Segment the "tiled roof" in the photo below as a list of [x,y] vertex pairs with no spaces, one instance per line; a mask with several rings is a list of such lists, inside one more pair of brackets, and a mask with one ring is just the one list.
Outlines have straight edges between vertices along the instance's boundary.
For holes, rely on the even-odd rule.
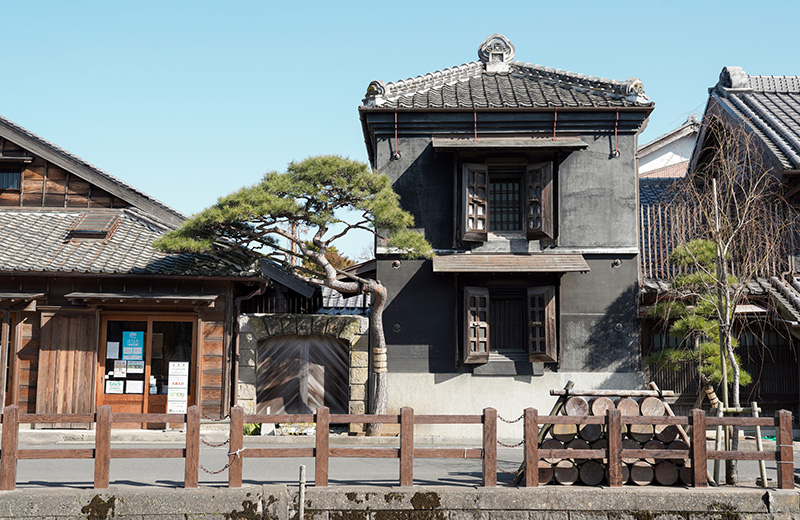
[[433,272],[481,272],[504,273],[555,272],[587,272],[591,270],[581,254],[454,254],[452,255],[436,256],[433,260]]
[[667,202],[671,188],[675,185],[675,178],[662,178],[644,177],[639,179],[639,194],[640,204],[646,206],[652,205],[661,202]]
[[775,155],[785,169],[800,169],[800,76],[749,76],[739,67],[725,67],[716,86],[711,89],[711,97],[717,100],[731,112],[747,124]]
[[685,177],[688,171],[690,161],[688,160],[660,168],[643,173],[639,175],[640,179],[668,178],[672,179]]
[[331,314],[346,314],[365,313],[370,303],[370,299],[369,294],[363,293],[351,296],[345,296],[340,292],[325,286],[321,286],[322,292],[323,306],[320,312]]
[[604,108],[633,107],[649,107],[653,105],[644,93],[641,82],[635,78],[621,81],[589,76],[513,60],[514,47],[503,35],[491,35],[479,48],[480,60],[407,79],[388,83],[374,81],[369,86],[363,103],[366,108],[401,109],[545,108],[578,107]]
[[[6,118],[0,116],[0,135],[25,148],[37,147],[41,150],[30,150],[37,153],[46,152],[48,160],[61,162],[60,166],[82,177],[81,171],[92,174],[107,182],[120,188],[123,192],[114,194],[145,211],[152,209],[160,213],[159,217],[163,220],[174,224],[178,224],[187,218],[186,216],[162,202],[141,191],[88,162]],[[150,208],[141,207],[140,200],[150,204]],[[91,182],[93,179],[84,179]]]
[[155,250],[151,243],[170,229],[136,209],[112,210],[92,210],[93,214],[100,211],[118,214],[116,226],[105,239],[84,239],[72,237],[71,229],[83,216],[84,212],[73,210],[53,210],[46,208],[14,209],[2,208],[0,212],[0,272],[119,274],[228,277],[257,276],[255,266],[249,261],[231,253],[217,254],[170,254]]

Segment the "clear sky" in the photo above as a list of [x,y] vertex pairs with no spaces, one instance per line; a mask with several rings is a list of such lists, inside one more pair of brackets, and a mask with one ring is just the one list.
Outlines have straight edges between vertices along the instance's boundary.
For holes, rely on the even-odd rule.
[[[749,74],[800,75],[799,5],[795,2],[685,1],[662,2],[416,1],[391,2],[181,1],[82,1],[0,0],[4,46],[0,87],[0,114],[189,215],[213,204],[218,196],[258,181],[265,171],[283,170],[288,162],[312,155],[334,153],[367,161],[357,109],[371,80],[394,81],[475,60],[479,44],[492,33],[503,33],[515,44],[517,60],[613,79],[640,78],[656,107],[640,140],[641,145],[681,124],[691,113],[702,114],[708,87],[715,85],[723,65],[739,65]],[[355,256],[366,243],[353,240],[340,248]]]

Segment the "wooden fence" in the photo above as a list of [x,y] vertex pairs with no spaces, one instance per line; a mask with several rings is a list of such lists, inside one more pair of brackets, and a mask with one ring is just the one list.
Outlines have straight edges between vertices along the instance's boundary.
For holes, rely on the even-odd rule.
[[[399,415],[364,415],[330,414],[328,408],[319,407],[316,414],[284,415],[245,415],[241,406],[231,409],[228,475],[228,487],[242,487],[243,460],[247,458],[314,457],[316,486],[328,486],[329,459],[333,457],[400,458],[399,482],[402,487],[413,485],[413,459],[436,458],[482,459],[482,486],[492,487],[497,485],[497,411],[486,407],[481,415],[415,415],[412,408],[404,407]],[[529,408],[524,411],[524,463],[527,468],[537,468],[540,459],[562,457],[603,458],[608,460],[610,488],[622,486],[622,459],[631,457],[648,458],[682,458],[692,462],[694,487],[707,487],[707,460],[758,460],[777,461],[778,488],[792,490],[794,467],[791,413],[782,409],[773,418],[723,417],[706,417],[704,410],[694,409],[690,417],[646,416],[623,416],[618,409],[609,409],[606,416],[539,416],[536,409]],[[108,488],[110,458],[183,458],[185,467],[184,488],[197,488],[199,475],[200,407],[192,406],[185,415],[112,413],[110,406],[99,406],[96,414],[20,414],[17,406],[6,406],[2,418],[2,441],[0,445],[0,490],[15,490],[17,461],[23,459],[94,459],[94,488]],[[96,424],[95,448],[91,449],[18,449],[19,423],[38,424],[80,422]],[[185,423],[186,427],[185,448],[159,449],[111,449],[111,428],[113,423]],[[706,428],[719,426],[745,426],[776,427],[776,450],[771,452],[714,451],[706,449]],[[315,448],[284,447],[244,447],[243,424],[250,423],[316,423]],[[692,442],[689,450],[635,450],[622,448],[622,432],[625,425],[671,425],[692,425]],[[609,444],[607,449],[539,449],[538,439],[540,426],[550,424],[605,424]],[[329,425],[350,423],[400,424],[400,447],[330,447]],[[414,426],[420,424],[482,424],[482,447],[468,448],[435,447],[414,448]],[[538,471],[525,471],[525,486],[538,486]]]

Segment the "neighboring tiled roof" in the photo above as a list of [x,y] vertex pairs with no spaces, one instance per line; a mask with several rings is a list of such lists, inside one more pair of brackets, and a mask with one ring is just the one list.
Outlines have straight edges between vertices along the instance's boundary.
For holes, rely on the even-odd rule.
[[652,103],[645,95],[641,82],[635,78],[621,81],[595,77],[512,60],[514,53],[513,45],[502,35],[491,35],[479,48],[480,60],[408,79],[387,83],[375,81],[370,84],[363,103],[366,108],[399,109],[436,109],[588,107],[592,108],[651,107]]
[[33,208],[17,209],[1,208],[0,213],[0,272],[118,274],[231,277],[258,276],[255,264],[232,253],[212,254],[170,254],[155,250],[151,243],[170,229],[136,209],[112,210],[92,210],[93,213],[102,211],[119,215],[116,226],[106,239],[86,239],[72,238],[70,230],[83,214],[79,209],[55,210],[47,208]]
[[676,141],[684,137],[690,136],[698,133],[700,126],[700,122],[693,114],[688,117],[686,122],[679,127],[639,147],[638,154],[641,157],[651,153],[671,144]]
[[685,177],[688,171],[690,160],[685,161],[646,172],[639,175],[640,179],[653,179],[658,178],[662,179],[667,178],[672,179]]
[[[346,297],[337,291],[325,286],[321,286],[322,291],[323,305],[321,312],[332,314],[352,314],[356,312],[344,312],[347,311],[354,311],[365,312],[370,303],[369,294],[363,293]],[[337,309],[337,313],[332,311]]]
[[660,178],[644,177],[639,179],[639,194],[640,204],[646,206],[655,204],[659,202],[666,202],[670,193],[670,189],[675,185],[675,178]]
[[720,75],[720,79],[716,86],[711,89],[711,98],[717,100],[732,113],[747,124],[775,155],[785,169],[800,169],[800,76],[749,76],[739,67],[724,67]]
[[186,219],[185,215],[158,200],[115,177],[110,174],[10,120],[0,116],[0,135],[25,148],[35,147],[40,149],[29,150],[35,153],[45,155],[45,158],[74,173],[88,181],[94,181],[83,174],[92,174],[107,182],[120,188],[122,192],[114,194],[145,211],[161,213],[157,217],[166,222],[176,225]]

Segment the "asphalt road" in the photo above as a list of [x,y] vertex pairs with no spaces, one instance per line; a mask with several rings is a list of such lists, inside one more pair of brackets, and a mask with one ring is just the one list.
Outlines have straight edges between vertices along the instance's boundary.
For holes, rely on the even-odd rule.
[[[45,460],[22,460],[18,461],[17,484],[18,488],[43,487],[65,487],[92,488],[94,463],[92,459],[49,459]],[[110,485],[183,487],[184,466],[182,459],[112,459],[110,469]],[[393,459],[331,458],[329,468],[329,485],[374,485],[397,486],[399,477],[399,460]],[[480,459],[416,459],[414,463],[414,485],[481,486],[481,463]],[[314,483],[314,458],[244,458],[243,481],[245,485],[278,484],[298,484],[299,466],[304,464],[309,485]],[[511,486],[512,473],[518,468],[523,456],[522,448],[498,448],[498,486]],[[228,460],[227,447],[213,448],[203,445],[200,454],[200,465],[211,472],[222,469]],[[753,486],[759,473],[756,462],[740,461],[740,480],[742,485]],[[227,486],[227,470],[215,475],[202,470],[199,475],[200,485]],[[27,445],[22,441],[19,448],[93,448],[93,443],[60,443],[56,446],[46,445]],[[174,448],[183,446],[179,443],[131,444],[115,444],[112,448]],[[767,462],[768,479],[776,479],[775,462]],[[800,468],[800,453],[795,443],[795,467]],[[774,443],[767,443],[764,449],[774,449]],[[311,446],[297,443],[291,447]],[[263,442],[251,446],[264,447]]]

